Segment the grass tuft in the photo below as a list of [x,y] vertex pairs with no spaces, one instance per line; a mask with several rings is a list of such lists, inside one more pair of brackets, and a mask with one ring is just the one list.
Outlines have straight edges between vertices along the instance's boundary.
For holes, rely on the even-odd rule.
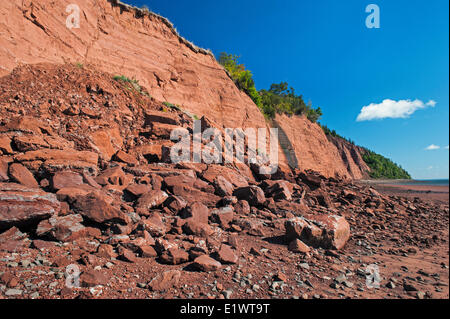
[[142,95],[150,97],[150,95],[144,90],[136,79],[131,79],[123,75],[117,75],[113,77],[114,80],[121,83],[125,85],[125,88],[131,91],[131,90],[135,90],[136,91]]

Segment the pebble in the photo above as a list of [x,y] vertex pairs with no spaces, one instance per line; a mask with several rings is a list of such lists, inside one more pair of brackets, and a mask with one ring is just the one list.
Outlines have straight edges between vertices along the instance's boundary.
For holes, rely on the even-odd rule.
[[19,289],[8,289],[5,293],[6,296],[17,296],[22,295],[23,291]]
[[301,263],[300,262],[299,267],[303,269],[308,270],[310,269],[310,267],[308,263]]
[[387,283],[386,287],[392,289],[394,289],[396,286],[394,282],[391,281]]
[[340,284],[342,284],[347,280],[346,276],[342,274],[335,278],[335,281]]
[[222,292],[222,294],[225,298],[226,299],[230,299],[232,295],[233,291],[231,290],[226,290]]
[[113,263],[109,262],[108,261],[105,265],[106,268],[110,269],[115,265]]
[[257,291],[260,289],[260,286],[256,284],[252,286],[252,290]]
[[339,289],[340,287],[340,285],[338,283],[334,282],[330,284],[330,287],[334,289]]
[[40,296],[38,292],[34,292],[30,294],[30,298],[32,299],[35,299],[39,297]]
[[403,288],[404,286],[404,290],[408,292],[411,291],[418,291],[418,289],[413,285],[408,283],[404,283]]
[[353,283],[346,280],[346,281],[343,282],[344,285],[349,288],[352,288],[354,284]]
[[58,282],[56,281],[54,282],[53,282],[49,284],[49,288],[53,288],[57,286],[58,284]]

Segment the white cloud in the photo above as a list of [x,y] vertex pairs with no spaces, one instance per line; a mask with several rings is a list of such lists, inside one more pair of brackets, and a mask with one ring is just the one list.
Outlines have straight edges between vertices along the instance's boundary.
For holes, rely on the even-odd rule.
[[430,145],[429,146],[424,149],[426,150],[436,150],[440,149],[440,146],[432,144]]
[[438,103],[436,101],[432,100],[430,100],[427,104],[426,102],[426,106],[436,107],[434,106]]
[[449,146],[446,146],[445,149],[449,150]]
[[409,100],[401,100],[397,101],[389,99],[385,99],[383,102],[378,104],[374,103],[371,104],[362,108],[357,118],[357,121],[368,121],[377,119],[392,118],[406,118],[413,114],[415,111],[429,107],[434,107],[437,103],[433,100],[428,101],[430,102],[425,103],[417,99],[413,101]]

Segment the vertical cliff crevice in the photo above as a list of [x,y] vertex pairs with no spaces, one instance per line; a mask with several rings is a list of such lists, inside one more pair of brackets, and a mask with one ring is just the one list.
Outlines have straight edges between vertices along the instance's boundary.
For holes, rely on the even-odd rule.
[[281,148],[283,152],[288,164],[291,169],[298,169],[299,165],[297,157],[294,146],[290,140],[289,137],[284,130],[281,125],[277,124],[279,123],[274,119],[274,120],[270,121],[271,126],[277,129],[278,129],[278,135],[279,145]]

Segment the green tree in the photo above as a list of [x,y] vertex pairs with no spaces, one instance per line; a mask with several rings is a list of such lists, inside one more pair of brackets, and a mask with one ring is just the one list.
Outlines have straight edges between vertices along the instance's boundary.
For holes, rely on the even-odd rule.
[[261,97],[255,87],[255,83],[253,79],[253,75],[251,71],[247,70],[243,64],[239,64],[239,56],[225,53],[226,52],[222,52],[219,58],[219,62],[228,72],[238,88],[246,93],[260,109],[262,108]]
[[322,115],[321,107],[315,108],[312,107],[311,103],[305,103],[302,95],[297,95],[294,88],[289,86],[287,82],[282,82],[278,84],[272,84],[269,90],[261,90],[260,93],[262,100],[263,110],[267,110],[269,117],[273,117],[276,113],[280,114],[295,115],[306,115],[311,122],[316,122]]
[[306,104],[303,99],[302,95],[297,95],[293,87],[289,87],[287,82],[276,83],[272,84],[269,90],[265,90],[257,91],[251,71],[247,70],[244,65],[239,63],[239,56],[222,52],[219,57],[219,63],[226,69],[238,88],[247,94],[260,109],[266,118],[273,118],[278,114],[286,114],[290,116],[295,115],[305,115],[311,122],[315,122],[323,115],[320,107],[314,109],[310,103]]
[[371,178],[380,179],[411,179],[410,174],[400,166],[391,160],[386,158],[381,155],[374,152],[366,149],[362,156],[364,160],[371,170],[369,174]]

